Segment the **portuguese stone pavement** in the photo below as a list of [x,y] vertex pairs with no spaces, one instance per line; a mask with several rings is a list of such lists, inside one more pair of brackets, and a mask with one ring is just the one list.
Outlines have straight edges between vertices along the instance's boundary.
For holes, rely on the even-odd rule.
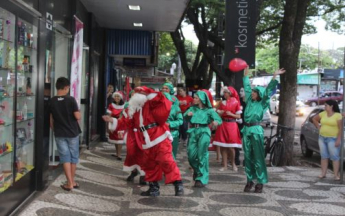
[[244,171],[242,165],[237,173],[230,169],[223,172],[218,171],[221,163],[215,161],[215,152],[210,152],[210,183],[204,188],[193,188],[192,173],[189,168],[185,147],[181,147],[177,160],[184,181],[185,193],[184,197],[174,197],[174,186],[161,184],[161,196],[155,198],[139,196],[140,192],[147,190],[149,186],[138,186],[138,176],[133,184],[125,181],[128,174],[122,170],[122,162],[114,159],[111,155],[114,151],[114,146],[101,142],[95,149],[83,151],[78,167],[76,180],[80,183],[80,188],[69,192],[62,190],[59,186],[65,181],[63,173],[57,177],[45,191],[37,194],[35,198],[18,214],[24,216],[38,215],[46,216],[50,215],[63,216],[114,215],[165,216],[177,216],[182,215],[191,216],[222,215],[220,216],[237,215],[245,216],[260,215],[274,216],[289,215],[297,216],[308,215],[345,215],[345,186],[333,180],[333,173],[328,173],[326,178],[321,180],[317,178],[319,174],[319,168],[307,167],[268,167],[270,183],[265,186],[262,194],[248,193],[242,193],[246,182]]

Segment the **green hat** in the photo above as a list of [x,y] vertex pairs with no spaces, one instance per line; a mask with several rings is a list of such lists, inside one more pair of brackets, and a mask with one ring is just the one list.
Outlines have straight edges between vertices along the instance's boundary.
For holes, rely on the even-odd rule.
[[265,90],[265,88],[260,86],[256,86],[258,87],[254,87],[253,90],[253,91],[257,92],[261,100],[263,98]]
[[201,91],[197,91],[196,94],[204,105],[209,108],[212,108],[212,105],[209,99],[207,94],[205,93],[207,92]]
[[164,83],[163,86],[167,86],[170,90],[170,94],[173,95],[175,93],[173,85],[170,83]]

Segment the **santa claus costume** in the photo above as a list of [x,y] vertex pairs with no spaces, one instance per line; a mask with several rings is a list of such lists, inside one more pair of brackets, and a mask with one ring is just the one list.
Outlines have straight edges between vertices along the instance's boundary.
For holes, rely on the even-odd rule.
[[227,154],[230,147],[231,153],[233,170],[237,172],[237,167],[234,160],[235,158],[235,148],[242,148],[241,136],[236,119],[240,119],[242,114],[239,98],[237,92],[234,88],[230,86],[231,87],[224,87],[222,91],[226,100],[222,101],[218,109],[217,108],[217,113],[222,117],[223,124],[217,128],[213,142],[214,145],[220,146],[223,158],[223,168],[220,169],[221,172],[227,169]]
[[[180,172],[172,155],[172,137],[168,127],[166,124],[171,108],[172,103],[160,92],[156,92],[149,88],[143,86],[135,88],[136,95],[135,93],[129,101],[128,112],[128,118],[122,118],[118,119],[114,118],[110,118],[107,116],[103,116],[103,120],[110,122],[109,128],[111,131],[129,128],[129,129],[133,135],[133,141],[139,148],[143,150],[145,157],[145,161],[142,166],[142,167],[146,174],[144,179],[149,182],[149,190],[141,193],[142,196],[160,196],[158,180],[159,182],[162,178],[164,173],[166,184],[173,183],[175,186],[175,195],[179,196],[183,195],[183,184],[182,184]],[[130,135],[128,132],[128,139]]]
[[[114,100],[108,107],[107,112],[110,116],[117,119],[120,118],[122,112],[124,108],[123,96],[123,92],[117,91],[112,94]],[[124,130],[120,130],[122,131],[114,131],[109,133],[109,137],[108,142],[114,144],[115,144],[116,151],[116,155],[111,155],[117,158],[118,160],[122,160],[121,155],[122,145],[126,143],[124,142],[123,138]]]
[[[145,173],[142,167],[145,162],[145,156],[143,150],[139,148],[135,141],[134,130],[133,132],[134,127],[128,127],[125,131],[124,140],[126,144],[127,149],[126,147],[127,152],[123,167],[123,170],[131,172],[131,174],[127,177],[126,181],[131,182],[133,182],[135,177],[139,174],[140,175],[139,182],[140,185],[146,185],[145,178]],[[125,104],[125,109],[122,111],[121,118],[127,118],[127,122],[129,120],[128,109],[129,104],[127,101]],[[129,94],[129,100],[134,93],[134,90],[132,90]]]

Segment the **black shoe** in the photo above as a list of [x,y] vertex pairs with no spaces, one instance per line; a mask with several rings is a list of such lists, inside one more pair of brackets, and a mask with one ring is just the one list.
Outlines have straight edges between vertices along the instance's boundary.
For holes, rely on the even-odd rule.
[[196,180],[194,186],[195,187],[199,188],[203,188],[204,186],[204,185],[200,180]]
[[149,182],[149,189],[146,191],[141,193],[141,196],[150,196],[155,197],[160,195],[159,187],[160,189],[158,182]]
[[256,184],[255,187],[255,191],[253,192],[258,193],[262,193],[263,188],[263,184]]
[[184,191],[183,182],[180,180],[174,182],[175,190],[175,196],[180,196],[184,195]]
[[147,185],[147,182],[145,180],[145,176],[140,176],[139,183],[141,185]]
[[134,177],[138,175],[138,172],[136,171],[132,171],[130,175],[127,177],[126,181],[131,182],[135,181],[134,180]]
[[254,182],[250,181],[249,183],[248,181],[244,189],[244,192],[250,192],[250,191],[252,188],[254,184]]

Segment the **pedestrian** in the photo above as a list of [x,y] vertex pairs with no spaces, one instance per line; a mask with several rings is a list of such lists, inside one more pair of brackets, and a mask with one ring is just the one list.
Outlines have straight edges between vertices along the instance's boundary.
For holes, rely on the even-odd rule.
[[149,181],[149,189],[146,191],[141,193],[142,196],[159,196],[160,194],[158,181],[162,179],[164,173],[166,185],[167,184],[173,183],[175,187],[175,196],[179,196],[183,195],[183,185],[179,169],[172,155],[172,137],[166,122],[168,118],[172,104],[161,92],[157,92],[145,86],[135,88],[135,93],[129,101],[128,112],[128,118],[122,118],[118,119],[107,116],[103,116],[104,120],[111,123],[110,127],[112,131],[116,130],[120,130],[124,128],[128,128],[134,132],[127,136],[133,136],[133,140],[138,147],[144,151],[145,161],[142,167],[145,172],[145,181]]
[[260,124],[263,118],[264,112],[268,107],[271,93],[277,85],[279,81],[275,80],[276,76],[285,73],[285,69],[280,69],[274,72],[273,78],[268,85],[266,89],[262,87],[256,87],[252,89],[250,83],[248,76],[248,68],[246,68],[244,73],[243,82],[245,93],[245,98],[247,105],[244,114],[244,126],[242,130],[243,134],[243,145],[245,160],[245,170],[247,178],[247,183],[244,189],[244,192],[249,192],[252,188],[254,184],[253,180],[257,179],[257,183],[255,186],[255,193],[262,193],[264,183],[265,185],[268,181],[267,168],[266,168],[264,148],[264,140],[263,136],[264,132]]
[[321,179],[326,177],[329,158],[333,163],[334,180],[340,180],[339,172],[340,160],[340,149],[342,130],[342,115],[340,114],[340,110],[338,104],[335,100],[329,100],[325,102],[325,110],[315,115],[312,119],[313,123],[319,131],[319,146],[321,157],[321,173],[318,177]]
[[[246,106],[245,97],[245,92],[243,87],[241,87],[240,90],[239,94],[240,98],[241,110],[242,110],[241,114],[241,118],[242,119],[238,120],[238,125],[241,137],[241,139],[243,138],[243,134],[242,131],[244,124],[243,125],[244,114]],[[235,148],[235,163],[237,166],[240,165],[240,160],[239,158],[240,154],[240,150],[239,148]],[[243,158],[243,166],[245,166],[245,162]]]
[[173,85],[169,83],[165,83],[162,87],[162,91],[168,99],[172,102],[172,106],[170,112],[167,122],[166,122],[169,127],[171,133],[173,138],[172,147],[172,151],[174,159],[176,160],[176,156],[178,151],[179,141],[179,128],[183,123],[183,117],[180,110],[179,103],[178,99],[174,96],[174,90]]
[[224,96],[225,100],[221,102],[219,107],[216,112],[221,116],[222,120],[222,125],[218,126],[216,132],[213,142],[214,145],[220,146],[223,162],[223,166],[219,171],[223,171],[227,170],[228,163],[227,159],[229,150],[230,150],[230,155],[232,167],[234,171],[239,171],[235,163],[235,148],[242,148],[241,138],[238,126],[236,120],[241,118],[241,110],[239,98],[237,92],[233,87],[229,86],[230,87],[224,87],[222,91]]
[[[178,93],[177,97],[179,101],[181,111],[182,115],[184,114],[187,109],[191,106],[193,102],[193,98],[190,96],[186,94],[186,92],[185,88],[180,87],[179,89],[178,87]],[[180,133],[180,136],[182,140],[182,143],[185,147],[187,143],[187,138],[188,122],[184,117],[183,119],[183,123],[180,127],[179,129]]]
[[114,86],[112,84],[108,84],[107,89],[107,96],[106,94],[107,102],[107,108],[113,101]]
[[213,110],[212,105],[205,91],[198,91],[194,94],[193,105],[185,112],[184,116],[190,124],[190,128],[188,131],[189,136],[187,148],[188,160],[193,169],[193,180],[195,180],[194,187],[204,187],[204,185],[208,184],[209,178],[209,154],[208,149],[210,142],[211,132],[209,126],[211,123],[215,126],[220,125],[222,121],[218,114]]
[[[145,162],[145,155],[142,149],[140,149],[136,142],[135,138],[135,134],[132,125],[129,126],[131,127],[127,127],[125,131],[124,137],[124,141],[126,145],[127,152],[123,167],[123,171],[128,171],[132,173],[127,177],[126,181],[131,182],[133,182],[135,177],[139,174],[139,184],[141,185],[145,185],[147,184],[145,180],[145,172],[142,167]],[[125,121],[130,121],[128,113],[129,109],[128,108],[129,104],[130,103],[126,102],[120,118],[124,118],[127,120]],[[129,99],[135,94],[134,90],[132,90],[129,94]]]
[[[114,101],[110,104],[109,105],[107,110],[107,114],[114,118],[119,118],[124,108],[124,105],[123,94],[121,91],[117,91],[112,94],[113,100]],[[111,154],[118,160],[122,160],[121,151],[122,151],[122,147],[125,143],[123,139],[124,130],[120,131],[109,132],[109,137],[108,142],[112,144],[115,144],[116,154]]]
[[76,165],[77,165],[79,158],[79,135],[81,132],[78,122],[80,120],[81,116],[76,100],[72,97],[68,95],[70,87],[70,81],[64,77],[59,77],[56,82],[57,95],[53,97],[50,101],[50,126],[54,132],[57,148],[59,153],[60,161],[63,165],[64,172],[67,180],[66,184],[61,185],[61,188],[67,191],[70,191],[74,188],[79,188],[79,184],[75,182]]

